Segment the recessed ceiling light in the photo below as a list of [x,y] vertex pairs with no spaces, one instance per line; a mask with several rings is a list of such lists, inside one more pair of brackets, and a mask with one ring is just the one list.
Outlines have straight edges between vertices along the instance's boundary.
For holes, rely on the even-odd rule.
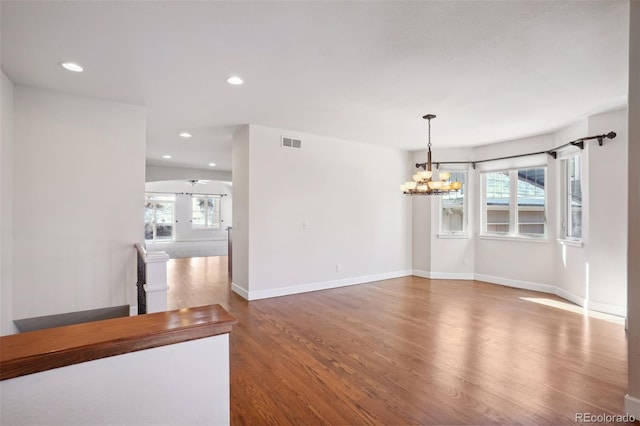
[[227,82],[232,85],[239,85],[243,84],[243,79],[238,76],[232,76],[227,79]]
[[162,158],[166,159],[170,159],[173,157],[169,155],[163,155]]
[[183,132],[179,134],[180,137],[187,138],[191,138],[192,136],[193,135],[187,132]]
[[216,163],[209,163],[210,168],[211,167],[215,167],[216,165]]
[[83,71],[83,67],[75,63],[71,62],[64,62],[60,64],[62,67],[70,71],[75,72],[81,72]]

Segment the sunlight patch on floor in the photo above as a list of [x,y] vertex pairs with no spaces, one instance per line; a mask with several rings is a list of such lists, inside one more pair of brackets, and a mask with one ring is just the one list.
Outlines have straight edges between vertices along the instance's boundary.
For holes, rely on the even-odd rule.
[[547,298],[521,297],[519,299],[548,306],[579,314],[588,316],[592,318],[600,319],[616,323],[623,324],[625,323],[625,318],[591,310],[589,310],[569,302],[565,302]]

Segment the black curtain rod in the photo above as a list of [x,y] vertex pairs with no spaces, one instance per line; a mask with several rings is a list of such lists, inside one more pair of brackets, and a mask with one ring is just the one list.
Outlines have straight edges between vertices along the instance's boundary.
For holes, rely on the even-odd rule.
[[223,194],[218,194],[198,193],[178,192],[171,192],[151,191],[145,191],[145,193],[150,194],[161,194],[182,195],[199,195],[218,196],[223,197],[229,195],[225,193]]
[[[473,161],[456,161],[434,162],[434,163],[438,169],[441,164],[471,164],[473,169],[476,169],[476,164],[481,163],[529,156],[547,154],[557,160],[557,150],[561,149],[568,146],[577,146],[580,150],[584,149],[584,141],[598,139],[599,146],[603,146],[604,139],[613,139],[618,135],[612,131],[608,133],[594,136],[589,136],[571,141],[547,151],[542,151],[495,158]],[[416,168],[423,168],[425,171],[428,163],[416,163]]]

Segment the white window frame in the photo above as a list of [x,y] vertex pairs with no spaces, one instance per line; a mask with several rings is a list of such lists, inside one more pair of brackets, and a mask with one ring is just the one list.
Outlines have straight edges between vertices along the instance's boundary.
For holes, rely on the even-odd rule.
[[[571,160],[576,157],[580,157],[580,176],[581,190],[584,197],[584,182],[585,173],[583,151],[579,149],[573,149],[563,153],[560,158],[561,162],[561,170],[562,182],[560,188],[561,204],[561,218],[560,241],[569,243],[569,245],[574,245],[581,246],[584,238],[584,226],[581,227],[581,237],[576,237],[568,234],[571,226],[571,212],[570,208],[571,198],[571,193],[570,170],[569,165]],[[583,197],[582,216],[582,225],[584,225],[584,199]]]
[[[190,209],[191,207],[191,226],[192,230],[216,230],[221,228],[221,202],[222,198],[220,195],[200,194],[192,194],[191,204]],[[218,214],[217,216],[218,220],[210,225],[208,222],[208,208],[209,210],[208,202],[205,202],[205,211],[204,215],[205,221],[205,225],[195,225],[193,215],[194,212],[193,203],[195,199],[214,199],[214,205]]]
[[443,196],[439,196],[438,211],[439,224],[438,231],[438,238],[470,238],[469,213],[469,196],[470,192],[469,179],[470,174],[468,168],[463,168],[449,167],[437,171],[447,171],[453,174],[456,173],[463,173],[465,177],[463,186],[464,194],[462,207],[463,221],[463,229],[460,231],[446,231],[443,229],[444,221],[444,207]]
[[[541,241],[548,241],[549,230],[548,217],[548,192],[549,188],[548,179],[548,169],[546,164],[496,170],[488,170],[481,172],[480,177],[481,194],[480,201],[481,222],[480,237],[490,239],[511,239]],[[544,169],[545,182],[544,199],[544,234],[519,233],[518,212],[518,170],[541,168]],[[508,171],[510,192],[509,215],[509,231],[505,233],[491,232],[487,231],[486,179],[486,175],[490,173],[500,173]]]
[[[145,193],[145,205],[150,202],[154,204],[154,212],[152,224],[152,239],[150,240],[145,239],[145,241],[152,242],[167,242],[174,241],[176,237],[176,216],[175,211],[176,201],[175,196],[171,197],[165,196],[159,196],[153,193]],[[165,238],[157,239],[157,223],[156,219],[157,215],[157,203],[171,203],[171,225],[172,223],[171,232],[171,238]]]

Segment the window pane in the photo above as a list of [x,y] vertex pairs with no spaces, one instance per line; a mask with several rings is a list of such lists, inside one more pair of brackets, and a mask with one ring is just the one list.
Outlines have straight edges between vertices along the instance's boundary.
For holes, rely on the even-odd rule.
[[442,231],[451,233],[456,232],[464,232],[464,212],[462,206],[457,207],[447,207],[443,208],[442,215]]
[[566,232],[568,237],[577,238],[582,238],[582,203],[581,180],[581,155],[576,155],[568,160],[567,181],[567,228]]
[[485,174],[485,191],[486,213],[486,232],[493,233],[509,233],[509,227],[510,190],[510,181],[509,172],[493,172]]
[[220,198],[216,196],[203,196],[199,197],[194,197],[192,203],[192,227],[197,228],[219,228],[220,226],[219,220]]
[[145,240],[164,239],[173,239],[174,207],[175,195],[169,194],[145,193]]
[[155,220],[157,224],[173,224],[173,203],[162,203],[156,203],[156,218]]
[[156,227],[156,239],[159,240],[163,240],[172,239],[173,234],[172,233],[173,228],[172,224],[157,224]]
[[441,202],[442,204],[442,225],[441,232],[446,233],[464,232],[466,229],[466,220],[464,210],[464,197],[466,189],[466,177],[467,173],[462,171],[452,172],[451,173],[450,181],[458,181],[462,183],[462,187],[460,190],[443,194]]
[[152,240],[153,238],[153,224],[149,223],[145,223],[145,240]]
[[173,202],[156,202],[156,216],[155,220],[156,226],[156,239],[172,239],[173,235],[172,233],[173,227]]
[[155,204],[152,202],[146,202],[145,205],[144,221],[145,229],[145,240],[153,240],[153,227],[155,208]]
[[193,205],[192,214],[192,226],[197,227],[204,227],[206,224],[206,208],[207,198],[195,197],[192,200]]
[[529,234],[544,235],[546,230],[545,221],[545,168],[532,168],[528,169],[518,170],[517,207],[518,229],[518,233],[525,234]]

